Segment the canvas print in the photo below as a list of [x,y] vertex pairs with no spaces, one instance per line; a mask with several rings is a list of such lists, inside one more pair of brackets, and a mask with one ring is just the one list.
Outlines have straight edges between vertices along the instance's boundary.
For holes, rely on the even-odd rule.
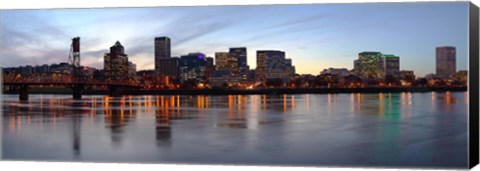
[[419,2],[415,3],[372,3],[165,7],[1,10],[2,120],[2,160],[145,163],[307,166],[448,168],[468,168],[469,66],[468,62],[469,30],[469,2]]

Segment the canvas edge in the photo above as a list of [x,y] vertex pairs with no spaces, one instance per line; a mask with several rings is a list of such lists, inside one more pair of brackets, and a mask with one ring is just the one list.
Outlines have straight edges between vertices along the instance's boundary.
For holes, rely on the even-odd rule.
[[469,51],[469,84],[468,88],[469,98],[469,134],[468,151],[469,167],[470,169],[476,166],[479,162],[479,108],[478,104],[479,100],[479,10],[477,6],[471,2],[469,4]]

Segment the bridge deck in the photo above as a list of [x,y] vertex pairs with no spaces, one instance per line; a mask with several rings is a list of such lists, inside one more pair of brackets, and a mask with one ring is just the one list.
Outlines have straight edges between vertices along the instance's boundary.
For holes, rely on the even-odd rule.
[[105,86],[114,86],[127,87],[136,88],[140,88],[142,87],[137,84],[128,83],[120,82],[98,82],[94,81],[84,82],[23,82],[9,81],[5,81],[1,83],[4,85],[63,85],[67,86],[74,85],[86,85]]

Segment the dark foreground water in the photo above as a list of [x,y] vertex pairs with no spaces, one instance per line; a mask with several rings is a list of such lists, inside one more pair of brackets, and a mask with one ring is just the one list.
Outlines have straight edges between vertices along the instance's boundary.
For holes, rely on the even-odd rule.
[[467,126],[468,94],[464,92],[431,93],[331,94],[316,95],[312,94],[302,95],[192,96],[127,96],[121,97],[85,96],[83,100],[72,100],[71,96],[47,95],[30,95],[29,102],[19,102],[16,95],[3,95],[2,156],[4,160],[33,160],[117,162],[167,163],[240,164],[273,165],[337,166],[410,167],[467,167]]

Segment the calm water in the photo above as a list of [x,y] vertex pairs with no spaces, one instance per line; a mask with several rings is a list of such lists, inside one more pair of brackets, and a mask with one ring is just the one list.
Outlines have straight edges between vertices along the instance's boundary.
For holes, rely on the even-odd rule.
[[3,95],[3,158],[9,160],[97,161],[106,162],[176,163],[284,165],[333,166],[346,166],[445,167],[467,167],[467,126],[468,94],[464,92],[429,93],[413,93],[293,95],[201,96],[126,96],[122,97],[84,96],[84,100],[72,100],[71,96],[47,95],[30,95],[29,102],[18,102],[18,95]]

